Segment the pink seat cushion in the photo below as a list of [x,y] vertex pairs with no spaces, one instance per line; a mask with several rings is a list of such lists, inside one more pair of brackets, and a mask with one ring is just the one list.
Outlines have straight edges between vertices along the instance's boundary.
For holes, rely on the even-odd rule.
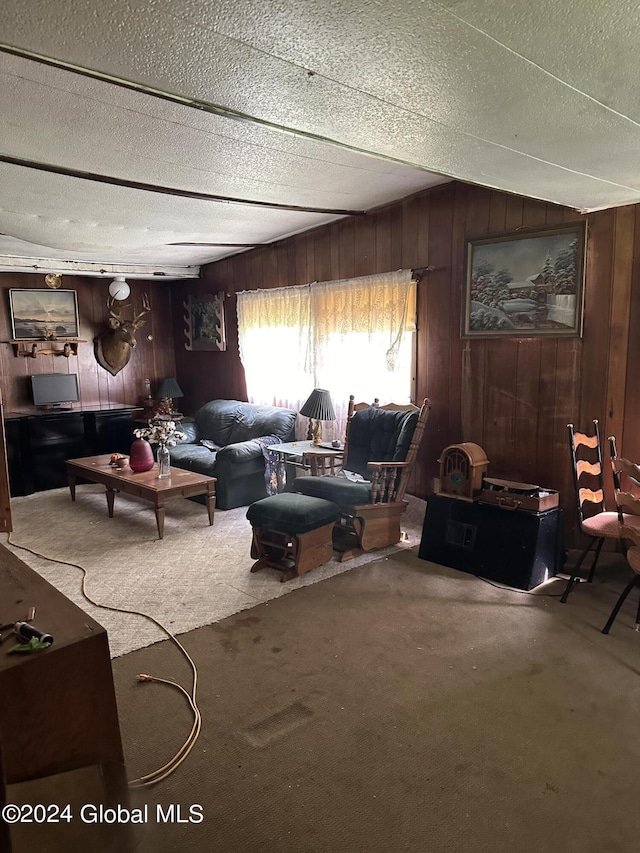
[[623,513],[624,525],[635,529],[636,530],[640,531],[640,517],[632,514]]
[[[617,512],[611,512],[607,511],[598,514],[590,518],[584,520],[582,524],[582,531],[588,535],[597,537],[614,538],[620,538],[620,526]],[[640,516],[631,515],[625,513],[623,516],[625,525],[640,530]]]

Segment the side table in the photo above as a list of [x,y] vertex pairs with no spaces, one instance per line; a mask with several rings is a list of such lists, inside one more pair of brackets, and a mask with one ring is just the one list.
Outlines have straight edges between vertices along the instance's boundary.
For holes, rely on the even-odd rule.
[[[278,491],[282,493],[286,484],[286,478],[283,474],[283,470],[286,464],[290,464],[303,468],[313,476],[319,476],[326,473],[335,474],[337,460],[343,458],[344,448],[335,448],[328,445],[313,445],[311,440],[270,445],[269,450],[276,452],[279,456],[281,464],[277,467]],[[292,461],[299,458],[302,462]]]

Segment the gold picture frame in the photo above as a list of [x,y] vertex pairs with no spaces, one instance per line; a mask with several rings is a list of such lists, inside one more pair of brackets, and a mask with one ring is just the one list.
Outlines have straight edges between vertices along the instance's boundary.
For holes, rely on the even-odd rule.
[[31,289],[9,289],[9,298],[11,326],[13,340],[35,341],[79,339],[79,321],[76,290]]
[[582,333],[586,240],[586,221],[577,223],[467,240],[461,330],[462,338],[496,337],[580,337]]

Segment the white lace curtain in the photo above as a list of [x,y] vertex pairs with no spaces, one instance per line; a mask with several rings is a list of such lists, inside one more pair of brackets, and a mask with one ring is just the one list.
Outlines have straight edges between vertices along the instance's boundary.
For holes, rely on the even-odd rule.
[[[349,394],[354,394],[357,401],[372,401],[377,396],[381,402],[409,402],[411,392],[412,334],[415,329],[415,284],[408,269],[394,273],[266,290],[245,291],[237,294],[237,306],[240,356],[244,366],[249,400],[257,403],[286,406],[299,410],[315,386],[329,389],[338,420],[323,427],[324,438],[343,438]],[[306,418],[298,418],[298,438],[305,438],[307,426]]]

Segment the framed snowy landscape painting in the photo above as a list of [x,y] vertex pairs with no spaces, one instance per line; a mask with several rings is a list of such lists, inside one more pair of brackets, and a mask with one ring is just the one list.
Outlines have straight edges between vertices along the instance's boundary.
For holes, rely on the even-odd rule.
[[586,236],[586,222],[559,226],[467,240],[462,319],[462,337],[539,337],[582,336],[582,325]]

